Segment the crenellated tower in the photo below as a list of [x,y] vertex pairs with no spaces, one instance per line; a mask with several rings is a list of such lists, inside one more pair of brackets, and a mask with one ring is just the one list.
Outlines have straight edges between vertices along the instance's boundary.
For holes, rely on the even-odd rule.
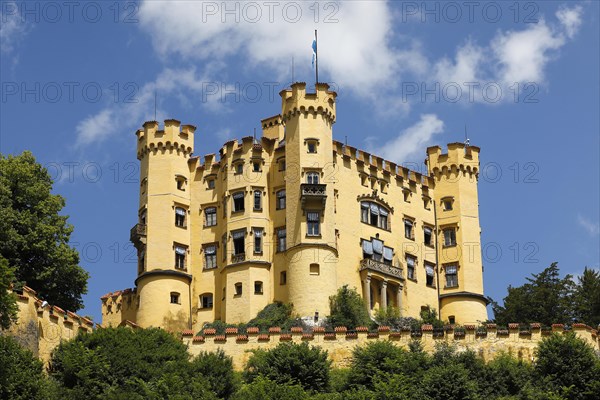
[[158,122],[152,121],[144,123],[143,128],[137,131],[137,157],[140,162],[140,196],[138,222],[131,231],[131,239],[138,251],[138,272],[136,282],[139,306],[136,321],[139,325],[145,327],[154,326],[174,330],[188,329],[190,325],[190,286],[192,279],[190,268],[190,230],[188,226],[190,210],[190,173],[188,161],[192,153],[195,127],[190,125],[181,126],[179,121],[171,119],[164,122],[164,129],[160,130]]
[[426,161],[430,175],[435,179],[435,205],[437,237],[440,306],[441,319],[450,323],[471,324],[487,320],[486,299],[483,294],[483,269],[481,251],[478,196],[479,148],[461,143],[450,143],[446,154],[439,146],[428,147],[427,152],[428,157]]
[[336,271],[338,255],[335,243],[334,186],[336,175],[333,161],[332,130],[336,115],[335,104],[337,94],[329,90],[329,85],[322,83],[317,84],[315,93],[306,93],[306,83],[291,84],[291,89],[281,91],[282,103],[282,122],[285,126],[286,188],[288,205],[286,212],[287,242],[286,260],[288,267],[288,289],[289,301],[294,304],[295,311],[303,317],[323,317],[329,314],[328,297],[337,291]]

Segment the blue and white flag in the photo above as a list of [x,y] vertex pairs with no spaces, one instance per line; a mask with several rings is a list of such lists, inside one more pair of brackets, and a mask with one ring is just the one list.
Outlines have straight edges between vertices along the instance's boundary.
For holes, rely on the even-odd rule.
[[317,51],[317,43],[315,38],[312,43],[313,56],[312,57],[312,63],[313,69],[315,66],[315,62]]

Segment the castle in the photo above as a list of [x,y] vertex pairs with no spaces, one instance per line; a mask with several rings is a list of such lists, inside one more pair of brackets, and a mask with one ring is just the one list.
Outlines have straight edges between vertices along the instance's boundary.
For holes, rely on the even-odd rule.
[[296,313],[309,323],[318,325],[329,313],[329,297],[344,285],[355,288],[363,297],[371,316],[379,307],[398,306],[403,316],[418,317],[423,307],[438,308],[441,319],[452,324],[475,324],[487,320],[481,255],[477,181],[479,169],[479,147],[451,142],[446,152],[437,146],[427,148],[427,176],[332,139],[332,129],[336,119],[336,94],[324,83],[315,84],[315,93],[307,92],[305,83],[295,83],[280,93],[282,100],[281,114],[262,120],[262,138],[247,137],[223,144],[218,158],[213,154],[193,156],[195,127],[167,119],[162,130],[156,121],[146,122],[137,133],[137,158],[141,161],[138,223],[131,229],[131,239],[138,252],[138,270],[134,288],[106,294],[102,299],[102,326],[129,324],[143,327],[156,326],[175,331],[200,330],[204,323],[220,319],[229,323],[247,322],[268,304],[277,301],[292,303]]

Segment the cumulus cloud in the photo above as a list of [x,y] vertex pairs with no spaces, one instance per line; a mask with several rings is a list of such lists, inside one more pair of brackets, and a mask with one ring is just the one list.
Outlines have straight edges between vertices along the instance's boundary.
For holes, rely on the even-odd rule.
[[444,123],[434,114],[425,114],[420,116],[420,121],[402,131],[397,137],[381,145],[373,147],[370,150],[377,155],[400,164],[405,163],[409,158],[422,151],[427,145],[431,144],[434,135],[442,133],[444,128]]
[[421,57],[410,50],[397,51],[390,44],[393,25],[387,1],[321,2],[316,7],[314,2],[262,2],[254,3],[257,7],[246,7],[243,2],[181,2],[145,1],[140,4],[140,20],[142,28],[150,34],[156,50],[166,59],[175,54],[183,58],[201,60],[220,59],[239,54],[246,58],[249,66],[267,68],[281,79],[289,75],[288,61],[294,56],[296,60],[297,76],[312,76],[311,65],[312,52],[310,48],[315,27],[319,29],[319,49],[320,71],[325,76],[330,76],[339,86],[366,95],[375,87],[387,87],[397,84],[397,73],[401,64],[410,69]]
[[[195,68],[181,69],[164,69],[155,80],[141,86],[135,95],[135,102],[112,104],[79,122],[76,127],[76,147],[81,148],[95,143],[99,143],[111,136],[119,133],[114,130],[113,126],[119,126],[125,129],[134,129],[139,126],[141,121],[154,119],[154,96],[157,91],[162,98],[171,96],[185,100],[189,99],[183,93],[187,94],[191,93],[200,96],[199,100],[204,107],[214,112],[221,112],[226,111],[227,106],[218,95],[206,96],[206,88],[213,83],[206,74],[212,69],[209,67],[200,75]],[[158,110],[158,116],[168,114],[163,110]]]
[[566,32],[568,37],[571,38],[576,34],[579,29],[582,22],[581,19],[582,7],[578,5],[572,8],[564,7],[566,6],[561,7],[556,13],[558,19],[564,28]]

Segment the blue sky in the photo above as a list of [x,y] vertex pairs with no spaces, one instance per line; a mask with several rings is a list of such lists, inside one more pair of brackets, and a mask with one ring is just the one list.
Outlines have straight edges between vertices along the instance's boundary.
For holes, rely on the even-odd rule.
[[216,152],[224,141],[260,132],[260,119],[279,113],[279,92],[291,82],[291,62],[294,57],[294,79],[315,83],[311,63],[314,28],[319,30],[320,81],[330,81],[339,92],[338,114],[333,137],[411,167],[422,169],[426,146],[464,140],[465,125],[471,143],[481,147],[480,206],[486,294],[501,300],[509,284],[518,285],[556,260],[563,273],[579,274],[585,266],[599,268],[600,70],[598,2],[390,2],[380,1],[314,2],[191,2],[140,1],[136,2],[2,2],[1,35],[0,150],[4,154],[31,150],[56,180],[55,191],[67,199],[66,213],[75,227],[72,241],[82,254],[81,264],[92,274],[83,312],[100,321],[100,296],[107,292],[132,286],[136,269],[128,231],[136,221],[138,178],[134,133],[146,120],[154,119],[154,91],[158,92],[157,119],[174,118],[197,126],[196,155]]

